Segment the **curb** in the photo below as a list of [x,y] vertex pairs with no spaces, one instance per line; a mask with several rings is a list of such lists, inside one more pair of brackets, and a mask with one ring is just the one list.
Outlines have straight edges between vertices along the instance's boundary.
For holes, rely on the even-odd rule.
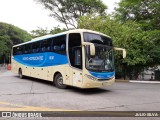
[[133,80],[121,80],[117,79],[116,81],[115,79],[115,82],[119,82],[130,83],[128,82],[133,83],[152,83],[150,84],[156,83],[154,84],[160,83],[160,81],[145,81]]
[[155,84],[160,83],[160,81],[139,81],[131,80],[128,82],[135,83],[157,83]]
[[116,79],[115,82],[129,82],[129,80],[122,80]]

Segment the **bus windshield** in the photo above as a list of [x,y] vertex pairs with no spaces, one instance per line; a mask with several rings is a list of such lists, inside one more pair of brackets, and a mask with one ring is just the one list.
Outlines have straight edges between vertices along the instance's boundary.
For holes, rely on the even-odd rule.
[[112,46],[112,42],[111,38],[108,37],[103,35],[93,33],[85,32],[84,33],[84,42],[92,42],[93,43],[105,45]]
[[108,46],[101,45],[95,44],[95,56],[90,56],[89,46],[86,46],[86,68],[91,71],[104,72],[109,72],[114,71],[114,65],[113,52],[113,48]]
[[85,32],[84,35],[84,40],[85,42],[89,42],[94,43],[95,47],[95,56],[90,56],[89,46],[87,46],[85,47],[86,53],[86,68],[91,71],[104,72],[109,72],[114,71],[114,62],[112,42],[111,38],[98,34],[91,33]]

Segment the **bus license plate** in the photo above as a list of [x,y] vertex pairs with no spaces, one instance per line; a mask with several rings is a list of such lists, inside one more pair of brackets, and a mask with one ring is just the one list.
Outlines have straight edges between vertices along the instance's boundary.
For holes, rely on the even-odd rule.
[[108,82],[104,82],[106,83],[102,83],[103,86],[108,85]]

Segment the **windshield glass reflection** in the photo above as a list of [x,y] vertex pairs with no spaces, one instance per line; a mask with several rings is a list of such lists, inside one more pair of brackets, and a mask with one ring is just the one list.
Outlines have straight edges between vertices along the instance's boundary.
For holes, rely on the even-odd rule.
[[90,56],[89,46],[86,46],[86,67],[88,70],[95,71],[103,72],[104,71],[114,71],[114,65],[113,52],[113,48],[109,46],[107,46],[95,44],[95,56]]

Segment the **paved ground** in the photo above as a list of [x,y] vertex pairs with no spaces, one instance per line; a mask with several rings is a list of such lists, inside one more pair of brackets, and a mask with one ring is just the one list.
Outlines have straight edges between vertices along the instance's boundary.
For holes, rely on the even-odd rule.
[[[76,110],[99,111],[160,111],[160,84],[154,83],[149,84],[145,83],[128,83],[120,82],[116,83],[112,86],[94,89],[86,89],[84,90],[76,88],[70,87],[64,90],[53,87],[51,82],[35,79],[31,78],[19,79],[17,75],[14,74],[9,71],[0,71],[0,111],[9,110],[34,110],[39,111],[43,110],[48,111],[60,111]],[[124,118],[124,119],[129,120],[132,118]],[[87,118],[87,120],[94,119],[92,118]],[[134,118],[138,120],[143,118]],[[148,118],[152,120],[157,118]],[[102,118],[93,118],[96,119],[104,119]],[[57,119],[63,119],[62,117]],[[68,117],[64,119],[69,119]],[[77,119],[82,119],[81,117]],[[116,119],[115,117],[111,119]],[[142,119],[146,120],[145,118]]]

